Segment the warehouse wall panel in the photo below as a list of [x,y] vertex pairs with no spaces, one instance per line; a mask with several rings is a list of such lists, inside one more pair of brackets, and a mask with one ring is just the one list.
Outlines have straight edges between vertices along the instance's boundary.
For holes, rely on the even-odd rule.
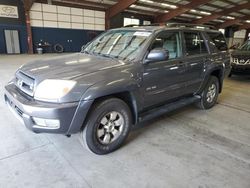
[[[43,20],[52,21],[57,21],[57,14],[53,13],[49,13],[43,12]],[[33,21],[33,18],[32,19]]]
[[50,48],[46,48],[44,52],[52,52],[53,50],[53,45],[58,43],[62,45],[64,48],[64,52],[78,52],[81,50],[81,46],[85,44],[91,40],[97,35],[98,35],[103,31],[96,31],[77,29],[66,29],[52,28],[48,28],[32,27],[33,40],[34,44],[34,51],[36,51],[36,49],[38,42],[42,40],[43,41],[49,42],[52,46]]
[[[58,15],[59,14],[70,14],[70,8],[68,7],[61,6],[57,6]],[[32,8],[34,6],[33,4]],[[34,3],[37,4],[39,3]]]
[[[101,11],[97,11],[85,9],[76,8],[72,8],[61,6],[51,5],[38,3],[34,3],[32,7],[30,12],[31,16],[31,26],[35,26],[35,27],[39,26],[42,27],[65,28],[80,29],[83,25],[82,29],[100,30],[104,30],[105,28],[105,12]],[[41,21],[43,22],[43,26],[41,25]],[[57,24],[53,23],[55,22],[59,22]],[[77,23],[78,24],[73,24],[73,23]]]
[[30,18],[33,20],[37,20],[35,19],[39,20],[42,20],[43,19],[43,15],[42,12],[34,11],[30,11]]
[[57,12],[57,6],[53,5],[46,4],[42,4],[42,11],[44,12],[48,12],[53,13]]
[[83,16],[83,9],[77,8],[71,8],[71,15],[74,15]]
[[26,53],[27,51],[27,35],[26,30],[25,15],[23,6],[23,2],[19,0],[1,0],[0,3],[0,4],[5,5],[17,6],[18,12],[18,18],[10,18],[0,17],[0,54],[3,53],[5,54],[6,52],[6,45],[5,41],[4,30],[17,30],[19,34],[19,38],[20,46],[21,53]]

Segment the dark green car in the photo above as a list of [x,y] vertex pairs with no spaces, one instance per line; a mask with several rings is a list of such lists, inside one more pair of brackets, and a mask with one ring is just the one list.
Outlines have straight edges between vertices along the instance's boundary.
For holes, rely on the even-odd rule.
[[241,47],[237,49],[232,52],[232,56],[231,60],[232,68],[230,76],[233,74],[239,74],[250,75],[250,40],[247,40]]

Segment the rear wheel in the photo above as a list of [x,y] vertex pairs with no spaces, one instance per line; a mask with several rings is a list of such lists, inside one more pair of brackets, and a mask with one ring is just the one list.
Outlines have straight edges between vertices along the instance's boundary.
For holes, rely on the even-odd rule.
[[126,103],[119,99],[115,98],[111,98],[100,102],[94,105],[89,116],[87,120],[86,126],[82,132],[81,137],[88,149],[96,154],[100,155],[109,153],[119,148],[123,144],[129,133],[132,122],[131,113],[129,108]]
[[213,76],[211,76],[208,82],[201,95],[201,99],[197,104],[199,108],[203,109],[207,109],[211,108],[216,104],[219,93],[219,81],[217,77]]

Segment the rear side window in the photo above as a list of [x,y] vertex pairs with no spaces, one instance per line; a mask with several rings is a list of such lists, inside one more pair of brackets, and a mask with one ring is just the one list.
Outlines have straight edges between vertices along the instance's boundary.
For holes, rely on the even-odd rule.
[[200,34],[197,32],[184,32],[184,36],[186,47],[186,51],[187,55],[195,55],[205,53],[207,53],[207,49],[204,41]]
[[214,33],[210,32],[212,33],[207,33],[208,37],[209,35],[210,41],[210,46],[211,44],[212,48],[215,48],[220,51],[224,51],[228,50],[227,44],[225,39],[222,33],[218,32],[219,33],[215,32]]

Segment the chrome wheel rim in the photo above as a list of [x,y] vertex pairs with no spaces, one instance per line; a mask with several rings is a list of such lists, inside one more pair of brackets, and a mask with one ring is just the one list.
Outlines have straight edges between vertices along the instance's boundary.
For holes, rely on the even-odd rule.
[[102,144],[106,145],[111,143],[118,139],[121,134],[123,130],[125,121],[123,117],[119,112],[113,111],[108,113],[101,119],[97,128],[97,135],[98,141]]
[[209,86],[208,91],[206,97],[208,103],[212,103],[213,102],[216,95],[216,85],[215,84],[211,84],[213,85]]

